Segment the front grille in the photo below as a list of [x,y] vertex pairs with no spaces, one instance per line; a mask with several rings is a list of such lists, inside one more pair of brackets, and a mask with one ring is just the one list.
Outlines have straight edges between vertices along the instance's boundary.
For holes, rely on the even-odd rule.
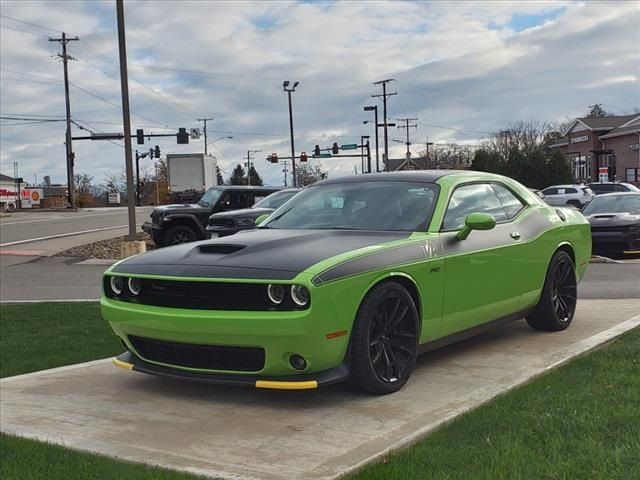
[[308,304],[304,307],[300,307],[293,302],[290,295],[286,295],[284,300],[280,305],[275,305],[269,301],[266,291],[267,284],[184,281],[180,281],[153,279],[140,279],[141,293],[137,296],[132,296],[126,287],[121,295],[114,295],[109,286],[110,276],[104,276],[104,292],[108,297],[129,302],[146,305],[175,308],[209,310],[250,311],[281,311],[302,310],[308,308]]
[[235,223],[233,219],[219,219],[212,217],[211,217],[208,222],[209,225],[215,226],[234,227]]
[[134,336],[128,336],[129,340],[137,352],[146,360],[183,367],[213,370],[220,370],[254,372],[262,370],[265,362],[265,352],[263,348],[192,344],[173,342]]

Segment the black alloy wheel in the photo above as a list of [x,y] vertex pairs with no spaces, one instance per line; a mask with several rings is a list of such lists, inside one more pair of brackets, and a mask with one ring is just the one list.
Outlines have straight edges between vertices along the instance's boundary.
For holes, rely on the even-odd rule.
[[569,322],[572,318],[575,311],[577,300],[577,284],[573,264],[570,258],[569,259],[563,258],[557,265],[553,280],[552,293],[552,301],[556,318],[563,323]]
[[573,259],[566,251],[560,250],[555,253],[550,263],[539,302],[536,308],[527,318],[528,324],[533,328],[538,330],[557,331],[566,329],[572,321],[575,313],[577,302],[577,281]]
[[193,229],[185,225],[178,225],[173,227],[172,227],[166,232],[164,244],[168,246],[175,245],[192,242],[197,240],[197,236]]
[[358,389],[377,394],[385,394],[397,391],[404,385],[412,373],[418,353],[418,339],[419,325],[417,309],[411,296],[400,283],[389,281],[374,287],[365,298],[358,313],[352,335],[351,354],[351,381]]

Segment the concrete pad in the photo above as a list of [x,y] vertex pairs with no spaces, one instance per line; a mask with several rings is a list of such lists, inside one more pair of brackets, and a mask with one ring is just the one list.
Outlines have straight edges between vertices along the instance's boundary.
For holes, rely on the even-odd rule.
[[639,325],[640,300],[630,300],[581,300],[573,325],[567,331],[554,333],[536,332],[521,321],[453,346],[421,356],[411,381],[398,393],[383,397],[360,396],[340,386],[314,391],[271,391],[214,386],[149,376],[116,368],[109,359],[0,380],[0,430],[136,462],[143,462],[215,477],[274,480],[295,479],[333,479],[423,437],[445,422],[584,352],[588,351]]

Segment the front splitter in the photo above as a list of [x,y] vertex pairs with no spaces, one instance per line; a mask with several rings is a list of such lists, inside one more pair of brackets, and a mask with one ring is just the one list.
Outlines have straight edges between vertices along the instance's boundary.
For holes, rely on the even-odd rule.
[[141,359],[130,352],[126,351],[113,359],[113,363],[121,368],[159,376],[184,379],[224,385],[245,386],[260,388],[286,390],[304,390],[313,389],[345,381],[349,375],[349,367],[344,363],[332,369],[316,373],[285,376],[272,376],[274,377],[230,374],[212,374],[188,371],[154,364]]

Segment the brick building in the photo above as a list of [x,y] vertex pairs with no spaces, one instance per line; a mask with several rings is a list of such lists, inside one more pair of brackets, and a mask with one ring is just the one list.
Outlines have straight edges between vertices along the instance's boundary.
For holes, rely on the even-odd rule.
[[622,116],[576,118],[564,133],[562,137],[549,147],[558,148],[566,155],[571,164],[576,181],[587,182],[625,181],[631,183],[640,184],[640,114]]

